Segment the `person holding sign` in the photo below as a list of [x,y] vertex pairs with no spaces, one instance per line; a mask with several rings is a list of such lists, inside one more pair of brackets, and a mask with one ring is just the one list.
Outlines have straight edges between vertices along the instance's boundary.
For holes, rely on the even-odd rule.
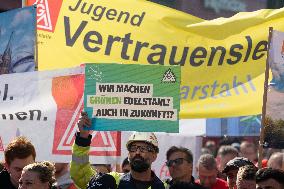
[[116,172],[112,172],[107,174],[97,174],[95,170],[91,166],[89,160],[89,154],[88,156],[92,136],[89,131],[83,128],[91,126],[91,121],[86,113],[82,113],[82,115],[78,122],[79,133],[76,133],[76,138],[72,150],[72,158],[70,170],[71,176],[77,186],[81,188],[95,189],[100,188],[123,189],[131,189],[135,188],[142,189],[163,189],[165,188],[163,183],[155,174],[151,169],[151,165],[156,159],[159,151],[157,137],[152,133],[134,132],[130,137],[126,145],[128,152],[128,158],[130,163],[131,169],[129,173],[122,175]]

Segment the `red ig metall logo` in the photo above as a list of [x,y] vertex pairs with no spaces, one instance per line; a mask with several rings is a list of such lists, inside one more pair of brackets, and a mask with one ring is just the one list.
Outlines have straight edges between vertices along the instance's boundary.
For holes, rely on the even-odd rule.
[[28,0],[27,3],[29,5],[37,4],[37,28],[40,30],[48,31],[53,32],[56,26],[57,21],[60,10],[62,4],[62,0]]
[[[53,146],[52,153],[62,155],[71,155],[71,149],[74,142],[75,137],[74,136],[77,130],[77,122],[84,105],[83,93],[84,91],[84,77],[83,73],[78,75],[63,76],[61,77],[53,78],[52,85],[52,95],[57,105],[56,119],[55,123],[54,134]],[[109,131],[96,131],[91,134],[93,135],[91,145],[90,151],[90,155],[101,156],[121,156],[121,132]]]

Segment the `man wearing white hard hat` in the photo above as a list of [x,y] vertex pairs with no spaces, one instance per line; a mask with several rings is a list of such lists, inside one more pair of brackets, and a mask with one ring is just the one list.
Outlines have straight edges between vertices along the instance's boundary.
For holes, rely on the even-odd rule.
[[163,189],[165,188],[163,183],[155,174],[151,169],[151,165],[156,159],[159,151],[157,137],[152,133],[134,132],[130,137],[126,145],[128,152],[128,158],[130,163],[131,169],[129,173],[122,175],[116,172],[112,172],[107,174],[97,174],[95,170],[91,166],[89,160],[89,150],[92,136],[88,130],[84,130],[84,127],[91,125],[91,122],[86,113],[83,113],[78,123],[79,132],[76,134],[76,138],[72,150],[72,159],[70,171],[72,178],[77,186],[81,188],[96,189]]

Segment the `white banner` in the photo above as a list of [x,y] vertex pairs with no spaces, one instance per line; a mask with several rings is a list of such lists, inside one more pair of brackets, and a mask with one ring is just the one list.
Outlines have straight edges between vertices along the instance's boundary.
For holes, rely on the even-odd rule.
[[[0,77],[0,159],[4,159],[4,149],[14,137],[22,135],[28,137],[35,146],[37,153],[36,161],[47,160],[58,162],[69,162],[71,159],[71,147],[74,141],[74,137],[77,127],[76,123],[79,115],[83,107],[83,102],[82,98],[83,92],[84,77],[83,68],[77,66],[76,68],[41,72],[31,72],[2,75]],[[181,120],[180,125],[180,132],[188,135],[157,133],[159,142],[160,152],[157,159],[153,165],[156,174],[163,179],[169,176],[167,168],[164,164],[166,160],[166,152],[170,146],[174,145],[187,147],[194,153],[194,163],[199,158],[201,146],[201,137],[187,136],[190,135],[202,135],[204,132],[204,123],[192,120]],[[105,131],[101,132],[93,132],[93,138],[91,146],[90,161],[97,164],[109,164],[120,163],[127,155],[127,151],[125,145],[130,133],[128,132],[112,132]],[[192,129],[188,129],[190,125]],[[192,130],[196,131],[194,134]]]
[[[28,137],[35,146],[37,153],[37,161],[48,160],[58,162],[69,162],[71,159],[71,147],[74,141],[74,137],[77,127],[76,125],[78,117],[83,107],[84,69],[80,67],[75,68],[41,72],[33,72],[10,74],[0,76],[0,158],[3,159],[3,152],[8,143],[15,137],[22,135]],[[106,132],[94,132],[91,147],[91,161],[98,163],[115,163],[120,155],[121,150],[120,145],[120,132]]]

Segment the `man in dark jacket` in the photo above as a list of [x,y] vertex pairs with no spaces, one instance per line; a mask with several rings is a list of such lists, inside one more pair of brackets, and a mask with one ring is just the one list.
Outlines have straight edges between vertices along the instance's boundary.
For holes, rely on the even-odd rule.
[[90,131],[84,130],[84,127],[91,125],[91,122],[86,113],[82,113],[82,117],[80,119],[78,123],[79,131],[76,135],[75,143],[74,143],[72,151],[72,159],[70,171],[71,177],[74,181],[77,186],[81,188],[86,188],[88,184],[88,189],[135,189],[163,189],[165,188],[163,183],[155,174],[151,169],[151,165],[156,159],[159,151],[157,138],[154,133],[150,133],[134,132],[130,137],[126,145],[128,152],[128,158],[130,163],[131,169],[129,173],[122,175],[116,172],[111,172],[107,174],[97,175],[96,171],[92,168],[88,159],[89,157],[89,152],[92,135],[91,136]]
[[191,186],[195,186],[195,188],[201,188],[201,186],[195,182],[193,175],[192,177],[193,163],[193,157],[192,153],[189,149],[182,147],[171,146],[168,150],[166,154],[167,161],[166,164],[169,169],[170,175],[172,178],[171,180],[167,180],[166,183],[166,188],[174,188],[178,187],[185,188]]

